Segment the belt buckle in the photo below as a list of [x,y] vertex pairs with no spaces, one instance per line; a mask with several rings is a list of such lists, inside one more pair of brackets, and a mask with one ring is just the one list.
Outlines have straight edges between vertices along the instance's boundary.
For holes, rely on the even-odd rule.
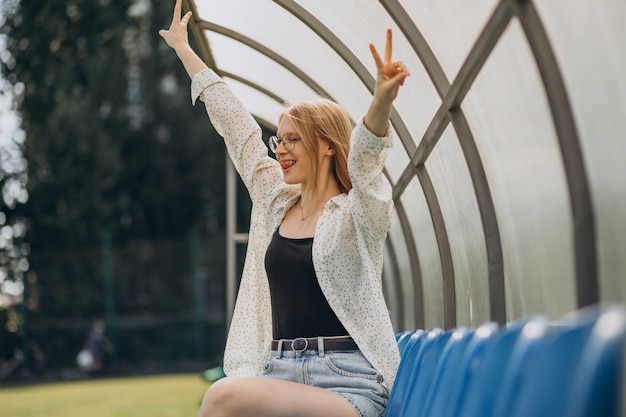
[[[307,350],[308,348],[308,340],[305,338],[300,337],[293,340],[292,339],[291,346],[292,351],[297,352],[302,352]],[[297,341],[304,341],[304,347],[301,349],[297,349],[295,345]]]

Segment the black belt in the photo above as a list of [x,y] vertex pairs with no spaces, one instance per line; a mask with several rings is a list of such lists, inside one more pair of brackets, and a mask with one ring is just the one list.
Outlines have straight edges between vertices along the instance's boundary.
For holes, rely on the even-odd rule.
[[[298,352],[302,352],[308,350],[318,350],[318,338],[298,338],[292,339],[273,340],[271,344],[271,350],[278,350],[281,342],[282,342],[282,346],[281,350],[292,350]],[[340,337],[324,337],[323,342],[324,350],[330,351],[335,350],[358,350],[358,347],[354,341],[350,336],[344,336]]]

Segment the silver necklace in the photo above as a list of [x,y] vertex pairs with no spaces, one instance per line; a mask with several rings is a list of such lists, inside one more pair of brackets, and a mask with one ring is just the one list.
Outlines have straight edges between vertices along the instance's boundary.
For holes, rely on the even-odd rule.
[[304,217],[303,208],[301,204],[300,206],[301,216],[300,221],[303,221],[310,217],[316,213],[321,211],[324,209],[323,207],[320,209],[314,211],[305,216]]

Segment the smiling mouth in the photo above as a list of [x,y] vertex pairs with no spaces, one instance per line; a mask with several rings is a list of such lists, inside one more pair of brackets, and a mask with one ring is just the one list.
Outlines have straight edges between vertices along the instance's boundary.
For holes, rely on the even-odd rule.
[[283,170],[286,170],[290,168],[295,165],[296,161],[292,160],[284,160],[279,162]]

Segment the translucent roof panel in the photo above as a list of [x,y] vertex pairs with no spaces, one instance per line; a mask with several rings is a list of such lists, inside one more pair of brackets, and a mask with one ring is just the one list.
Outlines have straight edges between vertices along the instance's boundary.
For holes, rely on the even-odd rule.
[[453,130],[450,126],[443,135],[426,164],[438,198],[449,239],[454,272],[457,325],[475,326],[489,320],[489,295],[486,255],[481,220],[471,180],[461,148]]
[[316,96],[314,90],[291,72],[259,52],[245,45],[230,38],[213,33],[208,35],[209,40],[215,49],[214,55],[217,64],[221,70],[234,74],[266,89],[286,102],[295,102]]
[[[393,49],[394,59],[402,59],[411,71],[411,75],[407,80],[405,87],[395,102],[395,107],[401,115],[403,121],[414,135],[413,141],[418,142],[440,104],[440,100],[424,67],[401,31],[382,6],[377,2],[369,2],[365,8],[361,0],[348,0],[323,2],[312,0],[298,2],[312,14],[345,45],[368,70],[375,77],[375,66],[369,48],[369,43],[373,43],[381,55],[384,50],[386,29],[391,28],[394,34]],[[363,113],[370,97],[366,96],[357,105]],[[351,91],[345,91],[349,96]],[[358,13],[358,19],[354,18]]]
[[[373,80],[375,68],[368,44],[373,41],[381,53],[384,49],[385,31],[387,27],[395,28],[394,55],[405,60],[412,72],[407,87],[398,100],[397,107],[410,131],[423,132],[440,104],[436,92],[417,57],[390,18],[380,19],[387,15],[379,4],[364,9],[356,2],[301,2],[303,15],[295,16],[273,2],[245,0],[226,2],[205,0],[196,2],[198,13],[213,25],[226,28],[247,39],[253,39],[256,44],[266,48],[312,79],[329,95],[344,106],[355,120],[363,116],[372,96],[367,87],[346,61],[355,62],[363,69],[367,70],[366,76]],[[246,48],[223,44],[221,39],[209,30],[207,36],[219,67],[251,80],[263,79],[265,87],[285,81],[284,90],[289,90],[290,81],[283,71],[277,71],[246,52]],[[333,43],[336,39],[324,39],[306,25],[316,18],[316,31],[326,31],[329,37],[337,36],[341,44]],[[369,24],[356,23],[348,17],[353,14],[356,6],[364,14],[360,17],[368,20]],[[298,18],[307,19],[306,12],[315,16],[303,22]],[[297,99],[312,98],[294,94]],[[263,28],[259,30],[259,22],[263,22]],[[279,93],[273,86],[271,92]],[[287,95],[285,99],[295,101]]]
[[[388,164],[386,167],[387,173],[391,179],[392,183],[396,183],[398,179],[402,174],[410,162],[410,157],[404,148],[398,140],[396,140],[393,147],[389,149],[388,154],[388,160],[392,160],[395,162],[392,164]],[[397,138],[397,133],[393,131],[394,136]]]
[[591,187],[597,228],[600,287],[602,298],[608,301],[618,301],[626,298],[626,279],[613,279],[620,271],[626,271],[626,263],[624,237],[626,233],[626,194],[623,189],[626,178],[626,165],[623,160],[626,153],[626,130],[623,125],[626,111],[626,1],[544,0],[536,2],[539,13],[544,21],[569,94]]
[[[397,265],[402,292],[403,297],[407,294],[414,294],[414,289],[413,274],[410,268],[410,262],[409,255],[407,251],[407,246],[402,228],[396,212],[392,218],[392,225],[387,238],[391,240],[395,253],[395,258],[397,261]],[[408,302],[403,303],[404,310],[401,312],[404,316],[404,324],[406,329],[415,329],[417,324],[414,322],[416,303]],[[389,268],[385,267],[387,273]]]
[[481,30],[491,15],[498,0],[476,0],[472,1],[458,0],[425,0],[419,1],[405,0],[400,2],[410,15],[432,49],[449,80],[453,80],[458,72],[465,58],[469,53]]
[[429,208],[418,179],[414,178],[408,185],[406,190],[400,198],[406,212],[410,215],[409,219],[412,234],[419,256],[420,273],[423,295],[425,328],[444,327],[443,290],[443,277],[441,261],[437,240],[432,220],[429,213]]
[[276,115],[280,113],[285,108],[282,104],[268,96],[249,86],[236,80],[226,77],[225,80],[229,86],[238,97],[246,97],[246,105],[251,114],[265,123],[269,127],[276,126],[278,121]]
[[574,308],[574,264],[571,228],[572,221],[566,180],[557,138],[542,83],[519,23],[514,20],[510,24],[479,74],[463,105],[464,109],[476,138],[490,183],[502,239],[507,284],[511,287],[513,296],[508,302],[510,318],[522,317],[537,309],[538,305],[549,306],[548,300],[557,300],[546,313],[556,317]]

